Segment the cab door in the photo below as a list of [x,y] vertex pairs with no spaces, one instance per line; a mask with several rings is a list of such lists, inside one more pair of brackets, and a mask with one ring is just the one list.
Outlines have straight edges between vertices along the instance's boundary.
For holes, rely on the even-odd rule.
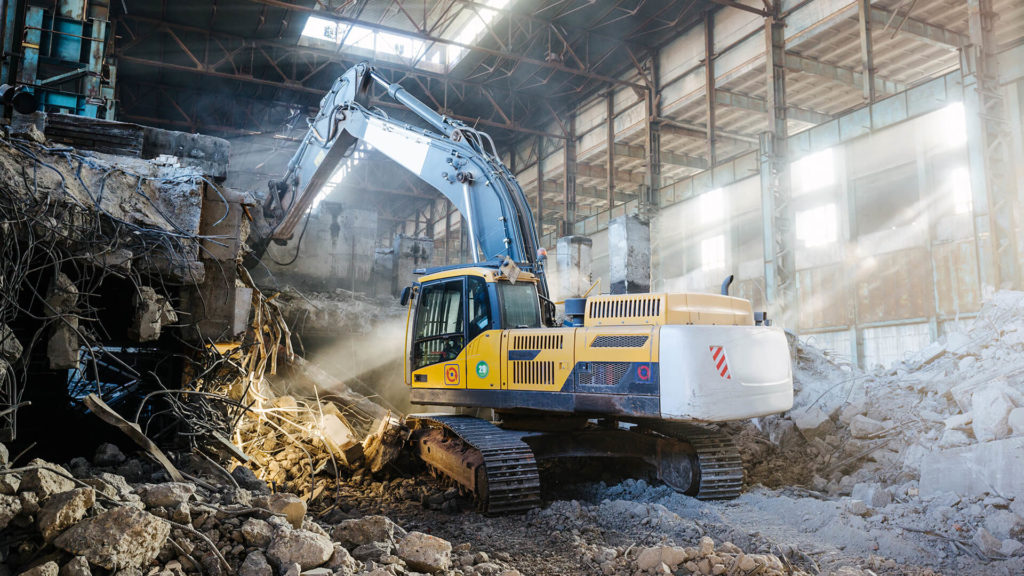
[[466,388],[466,336],[465,277],[424,283],[419,291],[411,343],[411,383],[413,388],[434,388],[451,389]]
[[494,284],[488,284],[482,277],[468,276],[466,279],[467,293],[466,305],[468,313],[467,333],[469,341],[466,357],[467,382],[470,389],[498,390],[501,386],[501,374],[502,364],[501,360],[502,330],[498,329],[500,325],[500,319],[496,314],[498,310],[496,293]]

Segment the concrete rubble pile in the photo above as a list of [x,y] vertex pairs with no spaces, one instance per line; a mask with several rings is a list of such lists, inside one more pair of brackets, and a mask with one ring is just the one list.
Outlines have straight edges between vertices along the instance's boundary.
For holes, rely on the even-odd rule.
[[[811,486],[832,493],[849,493],[857,483],[872,482],[893,485],[919,481],[921,496],[929,497],[949,492],[965,497],[992,495],[1011,497],[1024,491],[1024,292],[1002,291],[993,296],[964,331],[954,331],[894,367],[863,373],[832,366],[832,372],[822,374],[822,356],[806,346],[799,346],[795,379],[807,381],[810,369],[823,376],[800,389],[788,419],[818,457]],[[786,432],[778,431],[791,425],[775,423],[775,440],[799,442]]]
[[[24,466],[10,467],[7,450],[0,444],[0,530],[5,536],[0,545],[0,575],[85,576],[92,574],[179,576],[195,574],[253,576],[340,576],[355,575],[392,576],[423,574],[464,574],[453,569],[464,555],[474,556],[471,549],[419,531],[407,531],[384,516],[348,518],[336,513],[323,520],[307,514],[307,501],[286,493],[270,493],[267,486],[242,469],[234,472],[235,484],[215,484],[217,476],[194,478],[195,482],[163,482],[164,473],[147,462],[127,458],[115,445],[101,445],[91,462],[79,457],[63,466],[36,459]],[[493,561],[491,576],[518,576],[518,572],[502,561]]]
[[834,517],[837,525],[860,526],[858,517],[866,519],[869,526],[885,521],[899,528],[916,525],[926,540],[945,542],[940,548],[939,559],[947,556],[1003,563],[1011,571],[1024,568],[1024,362],[1024,292],[1004,291],[992,295],[975,318],[893,367],[864,372],[837,364],[812,346],[793,342],[796,397],[793,411],[746,427],[740,435],[748,461],[747,483],[794,491],[786,486],[804,486],[804,495],[835,499],[842,510]]

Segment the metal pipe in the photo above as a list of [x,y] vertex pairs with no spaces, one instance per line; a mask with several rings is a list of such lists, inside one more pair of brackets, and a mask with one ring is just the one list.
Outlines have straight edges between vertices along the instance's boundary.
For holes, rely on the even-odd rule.
[[396,83],[390,83],[373,69],[370,69],[369,74],[372,79],[385,88],[390,96],[411,110],[426,121],[442,132],[447,136],[451,136],[455,129],[455,127],[446,122],[443,116],[439,114],[427,105],[413,96],[401,86]]
[[473,217],[473,209],[470,197],[470,183],[466,181],[463,185],[463,192],[465,208],[465,216],[467,227],[467,237],[469,241],[469,248],[473,263],[479,263],[479,253],[475,228]]

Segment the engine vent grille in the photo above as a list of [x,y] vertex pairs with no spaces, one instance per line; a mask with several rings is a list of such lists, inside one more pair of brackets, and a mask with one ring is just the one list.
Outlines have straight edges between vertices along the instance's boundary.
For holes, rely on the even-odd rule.
[[661,314],[661,297],[654,297],[635,297],[623,299],[605,300],[592,300],[588,302],[588,314],[590,318],[643,317],[655,317]]
[[550,334],[546,335],[538,334],[530,335],[516,335],[512,337],[510,349],[515,350],[561,349],[563,346],[563,335],[559,334]]
[[521,385],[552,385],[554,382],[554,361],[511,361],[512,384]]
[[648,339],[648,335],[601,335],[594,338],[591,343],[591,347],[596,348],[639,348],[644,346]]
[[578,378],[578,384],[582,386],[616,386],[630,369],[630,363],[626,362],[592,362],[590,372],[579,373]]

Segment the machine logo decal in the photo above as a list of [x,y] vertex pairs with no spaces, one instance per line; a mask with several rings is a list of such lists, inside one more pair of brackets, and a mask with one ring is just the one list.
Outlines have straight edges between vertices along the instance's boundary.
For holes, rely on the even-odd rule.
[[488,364],[484,361],[479,361],[476,366],[476,373],[478,377],[482,379],[487,377],[489,373],[489,368]]
[[447,364],[444,368],[445,385],[458,385],[460,381],[460,374],[458,364]]
[[646,381],[650,379],[650,366],[646,364],[642,364],[637,367],[637,377],[639,380]]
[[709,346],[710,351],[716,368],[722,378],[729,380],[731,376],[725,352],[723,346]]

